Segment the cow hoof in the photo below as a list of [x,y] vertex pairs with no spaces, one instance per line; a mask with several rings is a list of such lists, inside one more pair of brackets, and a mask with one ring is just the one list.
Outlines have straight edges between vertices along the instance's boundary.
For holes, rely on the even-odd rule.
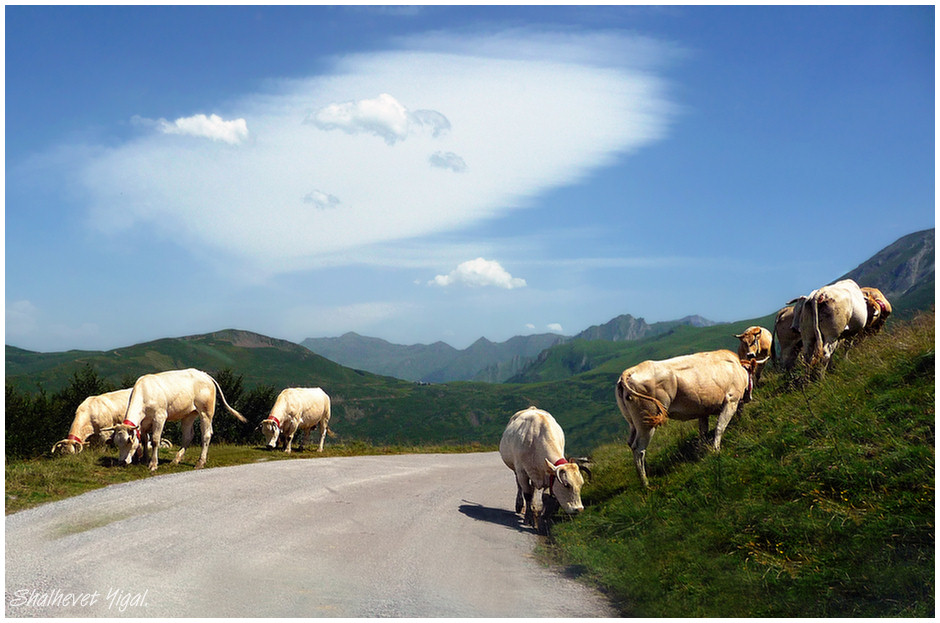
[[199,462],[197,462],[194,468],[195,469],[202,469],[205,465],[205,463],[201,461]]

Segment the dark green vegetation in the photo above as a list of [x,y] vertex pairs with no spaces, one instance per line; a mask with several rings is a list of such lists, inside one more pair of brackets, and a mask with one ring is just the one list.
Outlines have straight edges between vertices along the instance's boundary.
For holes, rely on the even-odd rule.
[[[221,408],[214,419],[214,440],[238,443],[258,443],[261,434],[253,429],[267,415],[281,389],[291,386],[321,386],[330,394],[334,411],[331,427],[342,441],[357,440],[377,444],[496,444],[510,414],[532,404],[550,411],[565,429],[570,454],[583,454],[626,429],[613,401],[613,387],[621,370],[642,360],[717,348],[737,348],[732,335],[755,321],[744,321],[734,324],[700,328],[680,324],[667,333],[634,342],[576,341],[570,348],[604,351],[605,357],[592,362],[590,371],[571,377],[571,370],[543,382],[498,385],[476,382],[420,384],[344,368],[297,345],[248,332],[229,330],[201,336],[162,340],[106,352],[34,353],[7,346],[6,457],[37,457],[66,435],[76,408],[86,396],[130,386],[140,374],[195,366],[217,377],[228,402],[251,422],[242,426]],[[179,425],[171,424],[168,429],[171,441],[179,443]]]
[[803,385],[769,371],[750,404],[730,423],[720,455],[698,449],[696,423],[668,422],[653,438],[647,460],[651,489],[642,490],[624,439],[596,448],[594,481],[582,494],[587,510],[576,520],[555,525],[553,553],[607,590],[626,615],[678,617],[933,617],[935,610],[935,349],[934,315],[931,311],[908,322],[889,323],[886,332],[836,352],[834,368],[820,381]]

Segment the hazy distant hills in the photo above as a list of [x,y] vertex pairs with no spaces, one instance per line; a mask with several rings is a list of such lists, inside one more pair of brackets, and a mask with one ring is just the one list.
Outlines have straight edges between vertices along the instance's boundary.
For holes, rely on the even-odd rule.
[[308,338],[300,344],[316,353],[344,366],[413,381],[436,383],[463,380],[501,382],[510,378],[529,365],[542,352],[550,347],[576,339],[613,341],[636,340],[661,334],[681,325],[703,327],[715,324],[698,316],[690,316],[680,320],[650,324],[641,318],[635,318],[627,314],[619,316],[602,325],[591,326],[572,338],[555,334],[540,334],[515,337],[497,344],[482,337],[466,349],[458,350],[441,341],[426,345],[397,345],[378,338],[367,337],[351,332],[336,338]]

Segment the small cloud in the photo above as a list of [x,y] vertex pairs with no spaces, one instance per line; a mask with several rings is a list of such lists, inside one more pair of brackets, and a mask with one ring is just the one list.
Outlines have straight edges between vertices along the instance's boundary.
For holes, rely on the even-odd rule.
[[442,287],[459,284],[473,287],[479,287],[492,286],[507,289],[523,288],[527,285],[524,279],[512,277],[498,262],[479,258],[459,264],[457,268],[446,275],[438,275],[427,284]]
[[560,333],[564,332],[562,326],[558,323],[551,323],[547,325],[547,329],[552,332]]
[[372,134],[383,138],[387,144],[392,145],[423,129],[429,129],[435,138],[449,130],[451,126],[447,118],[441,113],[431,110],[418,110],[411,112],[391,95],[384,93],[374,99],[370,99],[331,104],[309,115],[304,122],[312,124],[324,131],[338,129],[350,134]]
[[429,159],[432,166],[451,170],[458,173],[467,170],[466,162],[459,156],[452,152],[444,152],[438,151],[431,155]]
[[[207,116],[203,114],[198,114],[191,117],[180,118],[171,123],[163,119],[156,122],[161,132],[167,134],[186,135],[211,139],[232,144],[239,144],[248,138],[247,122],[243,118],[227,121],[214,114]],[[135,116],[135,123],[144,123],[143,119]]]
[[524,326],[529,330],[535,330],[536,328],[536,326],[535,325],[531,323],[528,323]]
[[335,208],[339,206],[341,202],[338,198],[331,194],[323,192],[318,190],[314,190],[303,197],[303,202],[306,204],[312,205],[319,210],[323,210]]

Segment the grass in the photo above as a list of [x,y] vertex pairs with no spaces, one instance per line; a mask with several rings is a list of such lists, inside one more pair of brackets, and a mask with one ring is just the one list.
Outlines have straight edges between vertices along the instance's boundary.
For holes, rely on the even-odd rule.
[[[8,514],[110,485],[150,477],[147,465],[134,464],[124,467],[117,466],[117,452],[112,447],[88,448],[79,455],[61,456],[48,456],[22,461],[7,461],[5,467],[5,512]],[[496,446],[471,443],[463,445],[375,445],[359,441],[327,444],[322,453],[317,453],[315,447],[299,452],[295,447],[290,455],[280,450],[271,451],[259,446],[211,443],[206,468],[210,468],[270,461],[333,457],[422,453],[457,453],[494,451]],[[192,471],[199,454],[199,445],[192,445],[179,465],[171,465],[172,455],[178,448],[160,451],[160,464],[156,475]]]
[[734,419],[725,436],[721,454],[698,450],[696,425],[670,422],[652,439],[647,461],[651,489],[641,490],[625,440],[601,446],[595,453],[595,479],[582,495],[588,509],[574,521],[559,523],[549,553],[607,591],[625,615],[680,617],[786,617],[933,616],[935,577],[935,436],[934,315],[930,313],[864,341],[848,351],[839,350],[835,367],[818,382],[800,386],[777,374],[767,373],[752,402]]

